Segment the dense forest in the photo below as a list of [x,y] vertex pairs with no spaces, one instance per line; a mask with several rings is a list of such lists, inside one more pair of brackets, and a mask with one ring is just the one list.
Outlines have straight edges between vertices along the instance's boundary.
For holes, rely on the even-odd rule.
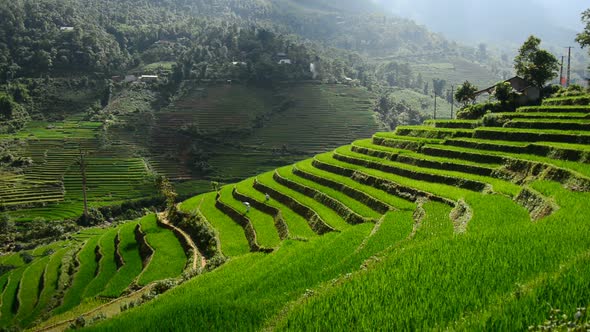
[[[48,0],[40,1],[20,0],[3,3],[0,7],[0,77],[5,80],[21,76],[37,76],[51,72],[55,74],[79,71],[111,73],[137,65],[143,55],[154,60],[173,60],[181,54],[190,52],[191,61],[223,61],[227,59],[242,62],[259,60],[263,63],[270,61],[256,52],[262,47],[270,56],[272,50],[291,51],[288,56],[296,58],[295,63],[310,62],[323,48],[293,38],[294,34],[322,44],[326,47],[337,47],[369,54],[402,55],[421,53],[461,53],[461,48],[409,21],[393,17],[351,13],[344,9],[356,10],[353,4],[338,11],[320,3],[306,5],[291,1],[150,1],[125,0],[121,1],[62,1]],[[339,60],[349,61],[348,55]],[[154,45],[159,41],[166,42]]]

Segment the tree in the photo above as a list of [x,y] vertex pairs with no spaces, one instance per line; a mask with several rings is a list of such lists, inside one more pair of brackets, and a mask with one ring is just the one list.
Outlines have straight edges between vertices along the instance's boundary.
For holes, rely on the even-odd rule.
[[0,215],[0,234],[7,234],[15,231],[16,229],[15,223],[6,215]]
[[[582,22],[585,23],[585,27],[583,32],[579,33],[576,38],[576,40],[581,46],[583,48],[586,46],[590,46],[590,9],[588,9],[582,13]],[[590,70],[590,65],[589,68]]]
[[446,81],[442,79],[433,79],[433,90],[435,95],[438,96],[442,96],[444,88],[446,84]]
[[514,63],[515,68],[518,75],[529,81],[539,88],[543,88],[546,82],[556,77],[559,69],[559,62],[553,55],[545,50],[539,48],[541,41],[540,39],[534,36],[530,36],[521,47],[518,54],[515,58]]
[[465,81],[457,90],[455,94],[455,98],[458,102],[462,103],[464,107],[468,106],[469,104],[470,103],[474,102],[475,98],[476,98],[475,93],[477,92],[478,88],[474,85],[468,81]]
[[156,186],[160,192],[162,196],[166,199],[166,206],[167,214],[169,218],[174,219],[173,216],[175,216],[177,212],[176,202],[177,194],[173,186],[166,177],[162,176],[156,177]]
[[503,105],[509,102],[512,97],[512,87],[510,83],[506,82],[500,82],[495,85],[494,95],[497,100]]
[[576,41],[580,44],[582,48],[586,46],[590,46],[590,9],[588,9],[582,13],[582,22],[585,23],[585,27],[583,32],[579,33],[576,38]]

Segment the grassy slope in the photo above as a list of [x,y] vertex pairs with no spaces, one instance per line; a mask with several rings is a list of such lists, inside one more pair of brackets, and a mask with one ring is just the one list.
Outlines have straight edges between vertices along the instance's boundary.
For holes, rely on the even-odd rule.
[[95,277],[98,266],[98,262],[96,261],[95,250],[101,237],[100,233],[89,238],[86,243],[78,254],[77,259],[80,264],[76,273],[75,274],[71,285],[68,289],[64,297],[62,304],[53,312],[57,314],[63,313],[73,308],[81,302],[83,298],[85,290]]
[[89,298],[98,295],[105,287],[118,270],[114,259],[115,251],[115,237],[119,229],[111,229],[101,237],[98,243],[102,256],[102,257],[99,263],[99,268],[97,276],[88,286],[83,297]]
[[119,245],[119,250],[124,260],[124,264],[111,279],[105,288],[101,295],[109,297],[118,297],[133,281],[141,272],[143,268],[141,257],[139,253],[138,245],[135,241],[134,229],[137,223],[138,222],[131,222],[126,224],[119,229],[119,234],[121,242]]
[[151,261],[138,280],[138,284],[145,285],[153,281],[176,277],[181,274],[185,266],[187,258],[185,253],[179,241],[171,231],[165,228],[161,228],[157,225],[156,216],[152,214],[145,217],[140,220],[142,230],[146,235],[147,241],[154,250],[154,254],[151,259]]
[[252,207],[251,207],[249,213],[246,209],[246,207],[242,202],[238,201],[232,197],[233,186],[227,186],[220,190],[221,197],[221,201],[233,208],[237,211],[246,215],[246,216],[251,222],[255,230],[258,244],[264,247],[269,248],[278,247],[280,244],[280,239],[276,228],[274,224],[274,220],[272,216],[263,213]]
[[51,257],[44,257],[40,259],[37,259],[34,263],[30,264],[23,274],[21,280],[21,284],[19,288],[18,298],[20,303],[18,313],[15,319],[22,322],[27,316],[29,316],[37,304],[39,299],[39,296],[42,290],[40,280],[42,279],[45,268]]
[[242,227],[225,215],[215,207],[215,193],[209,193],[188,200],[181,205],[181,209],[188,212],[199,209],[202,213],[217,231],[220,239],[222,252],[227,256],[237,256],[249,252],[250,249]]
[[[386,227],[377,233],[363,249],[355,251],[370,232],[372,225],[366,224],[350,227],[341,233],[332,233],[311,240],[307,243],[289,240],[285,241],[279,250],[270,255],[250,254],[232,260],[217,270],[195,279],[148,304],[140,310],[133,310],[113,320],[96,327],[97,330],[138,330],[142,329],[155,330],[162,326],[172,329],[183,330],[249,330],[262,328],[268,318],[279,313],[282,306],[301,297],[310,287],[314,287],[354,270],[367,258],[379,251],[401,240],[411,232],[412,219],[408,213],[395,214],[396,223],[389,219]],[[435,209],[441,207],[436,204],[430,204]],[[443,215],[449,212],[442,208]],[[137,325],[141,320],[142,326]]]
[[10,326],[17,312],[17,308],[15,304],[17,300],[17,296],[18,286],[22,275],[26,268],[25,267],[21,267],[9,273],[9,279],[6,285],[2,294],[2,306],[0,309],[0,327],[5,327]]
[[58,251],[52,255],[48,263],[45,267],[44,282],[44,287],[40,295],[36,306],[33,312],[31,313],[29,318],[24,320],[23,325],[26,325],[46,310],[57,290],[58,285],[59,271],[64,256],[71,248],[65,248]]
[[[272,199],[267,202],[267,204],[280,210],[283,217],[288,227],[291,237],[302,238],[311,238],[316,236],[305,219],[286,206]],[[236,186],[239,192],[260,202],[265,202],[266,198],[264,194],[253,188],[254,179],[251,178],[237,184]]]
[[[548,277],[559,280],[562,275],[572,272],[561,267],[577,264],[581,254],[587,262],[590,245],[585,234],[590,230],[584,216],[569,212],[585,205],[590,195],[570,193],[553,184],[540,183],[540,187],[546,192],[554,195],[563,209],[552,216],[536,224],[530,223],[526,212],[505,198],[494,196],[483,197],[475,195],[466,201],[477,211],[467,233],[460,236],[454,236],[449,232],[408,244],[405,250],[391,255],[368,272],[358,274],[349,281],[330,290],[293,310],[280,327],[287,330],[347,328],[351,323],[369,329],[383,328],[395,330],[440,328],[485,330],[526,329],[531,323],[544,321],[548,307],[540,303],[531,306],[530,300],[548,288],[553,290],[550,306],[571,310],[587,304],[587,290],[583,290],[581,280],[557,290]],[[526,298],[521,300],[514,294],[522,291]],[[528,301],[529,306],[525,308],[514,305]],[[396,312],[396,319],[391,319],[391,312]],[[371,311],[370,316],[360,314]],[[445,305],[439,305],[444,297]],[[502,304],[506,299],[509,305]]]

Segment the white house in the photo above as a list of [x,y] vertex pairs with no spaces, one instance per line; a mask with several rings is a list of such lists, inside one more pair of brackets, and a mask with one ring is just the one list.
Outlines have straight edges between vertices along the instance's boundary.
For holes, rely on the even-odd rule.
[[292,63],[291,59],[282,59],[280,60],[279,60],[278,64],[282,65],[283,64],[287,64],[291,65]]
[[158,79],[158,76],[156,75],[141,75],[139,78],[140,81],[154,81]]
[[68,26],[62,26],[61,28],[60,26],[60,31],[65,32],[70,32],[74,30],[74,27]]

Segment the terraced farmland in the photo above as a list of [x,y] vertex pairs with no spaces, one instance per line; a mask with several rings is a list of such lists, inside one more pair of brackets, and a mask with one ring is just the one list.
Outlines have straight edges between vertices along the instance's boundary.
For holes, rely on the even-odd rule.
[[[89,229],[73,236],[70,240],[38,248],[30,252],[33,258],[31,262],[25,264],[18,254],[0,257],[0,264],[14,266],[14,268],[0,276],[2,299],[0,303],[0,328],[18,327],[24,328],[45,318],[54,317],[47,324],[71,317],[72,312],[83,312],[121,295],[122,291],[138,286],[144,286],[156,280],[178,277],[184,270],[187,263],[187,257],[181,244],[173,232],[166,228],[159,226],[154,215],[149,215],[140,220],[106,228]],[[152,250],[149,255],[139,249],[141,245],[136,241],[149,245]],[[144,228],[137,228],[140,223]],[[153,264],[146,263],[153,260]]]
[[[539,106],[537,111],[525,107],[512,114],[499,114],[503,121],[430,121],[421,126],[400,127],[395,133],[381,133],[295,163],[195,197],[180,204],[180,210],[210,226],[221,251],[228,259],[222,267],[194,278],[150,302],[95,325],[97,330],[156,330],[163,326],[177,330],[346,330],[356,328],[397,330],[414,329],[524,329],[545,322],[549,310],[541,302],[570,314],[588,305],[589,224],[584,213],[590,201],[589,145],[584,141],[590,130],[564,128],[559,114],[570,113],[568,108]],[[52,317],[42,325],[68,328],[69,319],[81,315],[88,319],[98,312],[87,311],[108,298],[118,298],[127,290],[181,274],[189,265],[186,260],[191,257],[183,240],[151,216],[111,228],[85,231],[42,256],[43,247],[33,251],[35,259],[26,265],[17,255],[0,257],[0,264],[13,264],[15,268],[0,277],[2,289],[1,326],[26,326],[39,317]],[[524,120],[533,123],[560,123],[547,130],[509,126],[509,122]],[[63,275],[70,263],[74,267],[72,275]],[[590,105],[577,105],[579,111]],[[132,166],[122,161],[121,167]]]
[[[324,152],[356,139],[371,135],[379,129],[372,114],[372,94],[364,89],[340,85],[295,84],[291,85],[278,85],[274,90],[262,89],[244,85],[226,85],[195,87],[186,95],[175,101],[172,105],[149,116],[143,113],[131,113],[121,117],[124,121],[109,128],[109,135],[112,141],[132,149],[145,149],[150,164],[154,170],[174,180],[183,181],[198,178],[212,179],[224,182],[236,181],[307,158],[318,152]],[[202,151],[211,170],[207,175],[196,174],[192,170],[191,148]]]
[[33,122],[28,124],[27,128],[16,135],[1,135],[0,140],[17,141],[15,153],[22,157],[31,158],[32,165],[17,171],[4,172],[0,177],[0,204],[15,219],[25,221],[40,217],[51,220],[59,220],[78,217],[82,210],[82,188],[81,173],[77,163],[81,151],[88,155],[87,162],[89,166],[87,175],[89,200],[91,206],[98,206],[114,204],[127,200],[155,195],[154,185],[148,182],[148,169],[144,159],[129,157],[132,152],[125,152],[115,147],[101,150],[97,135],[101,122],[84,122],[81,115],[72,115],[62,122]]
[[[278,169],[184,202],[180,209],[203,216],[216,231],[223,252],[232,258],[216,271],[199,276],[143,306],[97,325],[96,330],[152,330],[163,326],[178,330],[340,330],[361,329],[412,330],[416,329],[521,330],[546,322],[550,308],[559,308],[570,316],[589,304],[590,293],[587,286],[590,258],[589,224],[584,212],[590,201],[590,178],[585,127],[564,127],[564,123],[586,123],[582,121],[553,121],[570,110],[558,107],[539,106],[536,111],[526,107],[504,117],[503,127],[484,127],[481,121],[431,121],[423,126],[401,127],[394,133],[378,133],[371,139],[358,141],[289,166]],[[511,124],[523,120],[550,128],[542,130]],[[578,105],[578,111],[589,109],[590,105]]]

